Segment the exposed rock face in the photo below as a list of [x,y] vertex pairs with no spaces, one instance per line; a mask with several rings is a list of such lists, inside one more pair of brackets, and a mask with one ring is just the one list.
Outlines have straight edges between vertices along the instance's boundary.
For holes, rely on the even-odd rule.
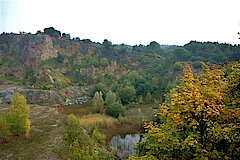
[[56,48],[55,49],[53,45],[52,38],[50,36],[46,35],[44,35],[44,41],[42,49],[41,60],[43,61],[48,60],[48,59],[53,57],[57,57],[58,53],[58,50]]
[[53,91],[39,90],[37,90],[27,89],[20,92],[27,98],[28,102],[29,103],[33,104],[46,105],[63,104],[64,104],[64,99],[59,95]]
[[82,97],[80,97],[72,99],[67,99],[65,103],[65,105],[80,104],[82,104],[88,102],[91,98],[92,97],[84,96]]
[[[22,89],[18,91],[25,96],[28,104],[48,105],[63,104],[65,103],[63,98],[59,95],[57,94],[53,91],[40,90],[28,89]],[[10,103],[12,95],[13,95],[14,91],[15,90],[2,90],[4,91],[0,91],[0,102],[3,103]]]
[[63,97],[66,99],[72,99],[82,97],[88,95],[89,92],[92,88],[92,86],[70,86],[65,88],[64,88],[59,91],[55,91],[57,92]]
[[87,96],[89,92],[92,87],[87,86],[80,87],[82,86],[71,86],[66,88],[59,91],[58,90],[54,91],[43,90],[39,89],[25,89],[18,87],[10,86],[12,87],[2,88],[0,90],[0,103],[10,103],[12,95],[16,89],[22,94],[26,97],[28,105],[29,104],[48,105],[59,105],[82,104],[88,102],[91,98]]

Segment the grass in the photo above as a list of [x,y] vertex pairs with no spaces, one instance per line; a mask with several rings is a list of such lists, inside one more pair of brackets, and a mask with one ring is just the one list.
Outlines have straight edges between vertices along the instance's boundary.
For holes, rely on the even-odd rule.
[[[18,160],[33,159],[37,160],[40,159],[59,159],[59,155],[54,152],[61,146],[61,129],[60,124],[61,126],[62,116],[58,112],[56,108],[52,107],[42,106],[32,106],[30,115],[31,123],[31,131],[30,136],[27,140],[24,136],[15,136],[11,137],[9,142],[1,143],[0,148],[0,159],[20,159]],[[0,108],[2,110],[6,110],[6,106],[5,108]]]
[[77,105],[73,105],[63,106],[62,109],[62,113],[67,115],[72,114],[74,114],[80,116],[94,113],[94,112],[91,102],[87,102],[89,103],[85,103],[80,105],[79,104]]
[[119,125],[119,124],[118,120],[106,115],[100,114],[90,114],[88,115],[84,115],[79,118],[80,124],[83,128],[88,130],[89,129],[92,127],[97,126],[99,126],[101,129],[105,129],[113,127],[111,126]]

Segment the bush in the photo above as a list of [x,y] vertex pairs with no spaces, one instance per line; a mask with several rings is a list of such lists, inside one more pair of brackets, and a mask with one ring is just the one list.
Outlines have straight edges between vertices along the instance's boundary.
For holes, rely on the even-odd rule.
[[109,105],[116,102],[117,101],[117,97],[115,93],[110,90],[109,90],[106,95],[105,101],[105,105]]
[[101,144],[105,144],[105,142],[106,136],[102,133],[101,133],[97,127],[93,127],[90,131],[89,135],[90,135],[93,140],[97,143]]
[[21,135],[19,134],[25,133],[26,138],[27,137],[29,136],[30,128],[30,110],[28,106],[27,107],[27,102],[24,96],[22,95],[18,92],[14,92],[13,96],[11,100],[11,104],[9,120],[10,122],[12,134],[13,133],[17,135]]
[[106,111],[105,112],[106,114],[115,118],[117,118],[121,115],[124,115],[124,109],[122,105],[120,103],[116,102],[114,103],[113,103],[106,107]]
[[101,92],[96,92],[93,99],[93,104],[94,112],[99,113],[104,113],[104,101],[102,97],[102,92],[100,91]]
[[78,118],[75,115],[71,114],[68,117],[67,115],[66,125],[64,127],[64,138],[69,145],[75,141],[75,140],[79,140],[82,141],[82,138],[81,138],[84,133],[82,128],[80,126]]
[[6,141],[11,134],[10,129],[10,125],[5,116],[1,113],[0,114],[0,141]]
[[99,132],[96,128],[92,128],[92,130],[90,130],[90,136],[87,134],[83,128],[81,128],[79,119],[74,115],[72,114],[67,116],[66,124],[65,124],[63,132],[63,135],[67,151],[67,159],[73,160],[74,159],[93,160],[104,159],[108,160],[113,159],[113,156],[102,146],[101,145],[104,141],[104,137],[102,133]]
[[120,89],[119,93],[120,99],[121,97],[122,104],[127,104],[134,101],[136,94],[136,89],[132,86],[125,86],[124,88]]

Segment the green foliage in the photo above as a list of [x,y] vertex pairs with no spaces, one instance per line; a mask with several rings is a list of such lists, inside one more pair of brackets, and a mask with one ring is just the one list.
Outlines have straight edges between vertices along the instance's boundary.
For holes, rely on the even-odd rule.
[[61,32],[57,30],[56,30],[52,27],[48,27],[50,28],[45,28],[43,33],[46,34],[47,34],[54,37],[61,37]]
[[75,115],[71,114],[68,117],[67,115],[66,124],[64,128],[64,139],[65,139],[67,144],[69,145],[75,141],[75,140],[79,140],[80,141],[84,140],[84,132],[82,128],[81,129],[80,124],[78,119]]
[[105,98],[108,91],[108,90],[107,86],[103,83],[102,82],[98,82],[94,87],[92,91],[91,90],[91,94],[93,97],[96,92],[100,92],[101,91],[103,95],[103,98]]
[[175,62],[177,63],[174,63],[173,67],[173,71],[178,72],[182,70],[183,69],[183,65],[179,62]]
[[62,37],[66,39],[70,40],[71,38],[70,34],[62,33]]
[[122,104],[121,104],[117,102],[116,102],[114,103],[113,103],[107,106],[106,107],[105,113],[110,116],[115,117],[113,118],[117,118],[121,115],[124,116],[125,114],[124,108],[123,108]]
[[59,63],[63,63],[64,59],[64,55],[60,54],[58,54],[58,56],[56,58],[56,62]]
[[224,67],[224,70],[227,77],[228,86],[227,91],[226,103],[227,103],[231,106],[237,107],[240,106],[240,73],[240,62],[232,62],[228,64]]
[[23,133],[25,133],[26,138],[27,137],[29,136],[30,128],[30,109],[24,96],[20,94],[20,93],[16,91],[13,95],[11,101],[11,106],[10,110],[9,121],[11,125],[11,130],[13,134],[19,135]]
[[153,101],[152,96],[150,92],[148,92],[146,96],[146,98],[145,102],[148,104],[152,103]]
[[11,134],[10,129],[10,125],[8,121],[7,120],[6,116],[4,116],[1,112],[0,115],[0,142],[3,141],[9,140],[8,139]]
[[103,46],[107,49],[105,50],[109,50],[112,45],[112,42],[111,42],[106,39],[104,39]]
[[139,97],[137,102],[140,104],[143,104],[144,100],[143,102],[143,97],[141,96]]
[[106,67],[109,65],[109,62],[107,58],[101,58],[99,64],[101,65],[99,66]]
[[[38,32],[37,35],[20,33],[22,35],[10,34],[0,34],[0,55],[1,73],[0,80],[1,84],[8,84],[29,85],[41,88],[45,87],[50,89],[54,87],[62,88],[73,85],[93,85],[99,82],[103,82],[107,89],[112,89],[117,95],[120,89],[126,85],[126,81],[129,81],[136,91],[135,102],[140,96],[145,97],[148,92],[151,92],[153,99],[165,100],[164,95],[177,83],[177,77],[181,74],[182,68],[181,64],[188,63],[192,64],[194,68],[194,72],[200,72],[200,62],[211,62],[217,64],[225,64],[227,61],[240,59],[239,52],[240,52],[239,45],[222,44],[209,42],[204,43],[193,41],[181,47],[172,45],[161,45],[154,41],[147,45],[130,46],[125,44],[119,45],[113,45],[109,40],[104,40],[103,44],[91,42],[90,40],[80,40],[79,38],[71,39],[70,35],[63,33],[61,39],[61,32],[56,30],[52,27],[44,28],[44,32]],[[52,71],[51,75],[55,82],[54,86],[48,86],[50,83],[47,78],[42,78],[39,76],[46,66]],[[53,55],[47,53],[54,53],[57,49],[59,52],[57,57],[51,58]],[[102,77],[108,77],[108,81],[98,81]],[[113,82],[118,83],[118,88],[113,88]],[[102,91],[104,100],[105,98],[107,91]],[[28,72],[29,68],[34,68],[33,72]],[[111,61],[115,61],[117,65],[110,64]],[[94,90],[90,96],[94,96],[95,92]],[[44,35],[49,34],[51,37]],[[35,55],[39,52],[39,56]]]
[[105,101],[105,105],[107,106],[117,101],[117,97],[115,93],[110,90],[109,90],[106,95]]
[[78,118],[74,115],[72,114],[67,116],[66,123],[63,129],[63,135],[65,144],[67,151],[67,155],[68,159],[73,160],[77,159],[90,160],[106,159],[107,160],[113,159],[112,155],[110,153],[109,154],[105,148],[99,148],[98,144],[102,143],[103,140],[100,139],[104,137],[98,132],[100,131],[93,129],[93,131],[91,135],[93,139],[88,135],[86,133],[80,126],[80,124]]
[[172,53],[172,54],[173,57],[172,57],[175,61],[179,60],[177,61],[186,61],[190,56],[190,52],[184,48],[182,47],[178,47],[175,49],[174,50]]
[[102,96],[103,96],[102,92],[100,91],[101,92],[96,92],[93,99],[93,107],[95,112],[98,113],[104,113],[104,101]]
[[123,104],[127,104],[134,101],[136,95],[136,91],[134,87],[132,86],[126,86],[122,88],[119,90],[119,96]]
[[101,133],[97,127],[94,127],[92,130],[92,132],[90,132],[90,135],[93,140],[97,143],[104,145],[105,143],[106,136],[102,133]]

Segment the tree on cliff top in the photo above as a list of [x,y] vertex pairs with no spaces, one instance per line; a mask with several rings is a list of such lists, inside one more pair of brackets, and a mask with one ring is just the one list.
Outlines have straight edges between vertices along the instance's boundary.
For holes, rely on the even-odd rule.
[[47,34],[54,37],[61,37],[61,32],[57,30],[56,30],[52,27],[48,27],[50,28],[45,28],[44,30],[44,34]]

